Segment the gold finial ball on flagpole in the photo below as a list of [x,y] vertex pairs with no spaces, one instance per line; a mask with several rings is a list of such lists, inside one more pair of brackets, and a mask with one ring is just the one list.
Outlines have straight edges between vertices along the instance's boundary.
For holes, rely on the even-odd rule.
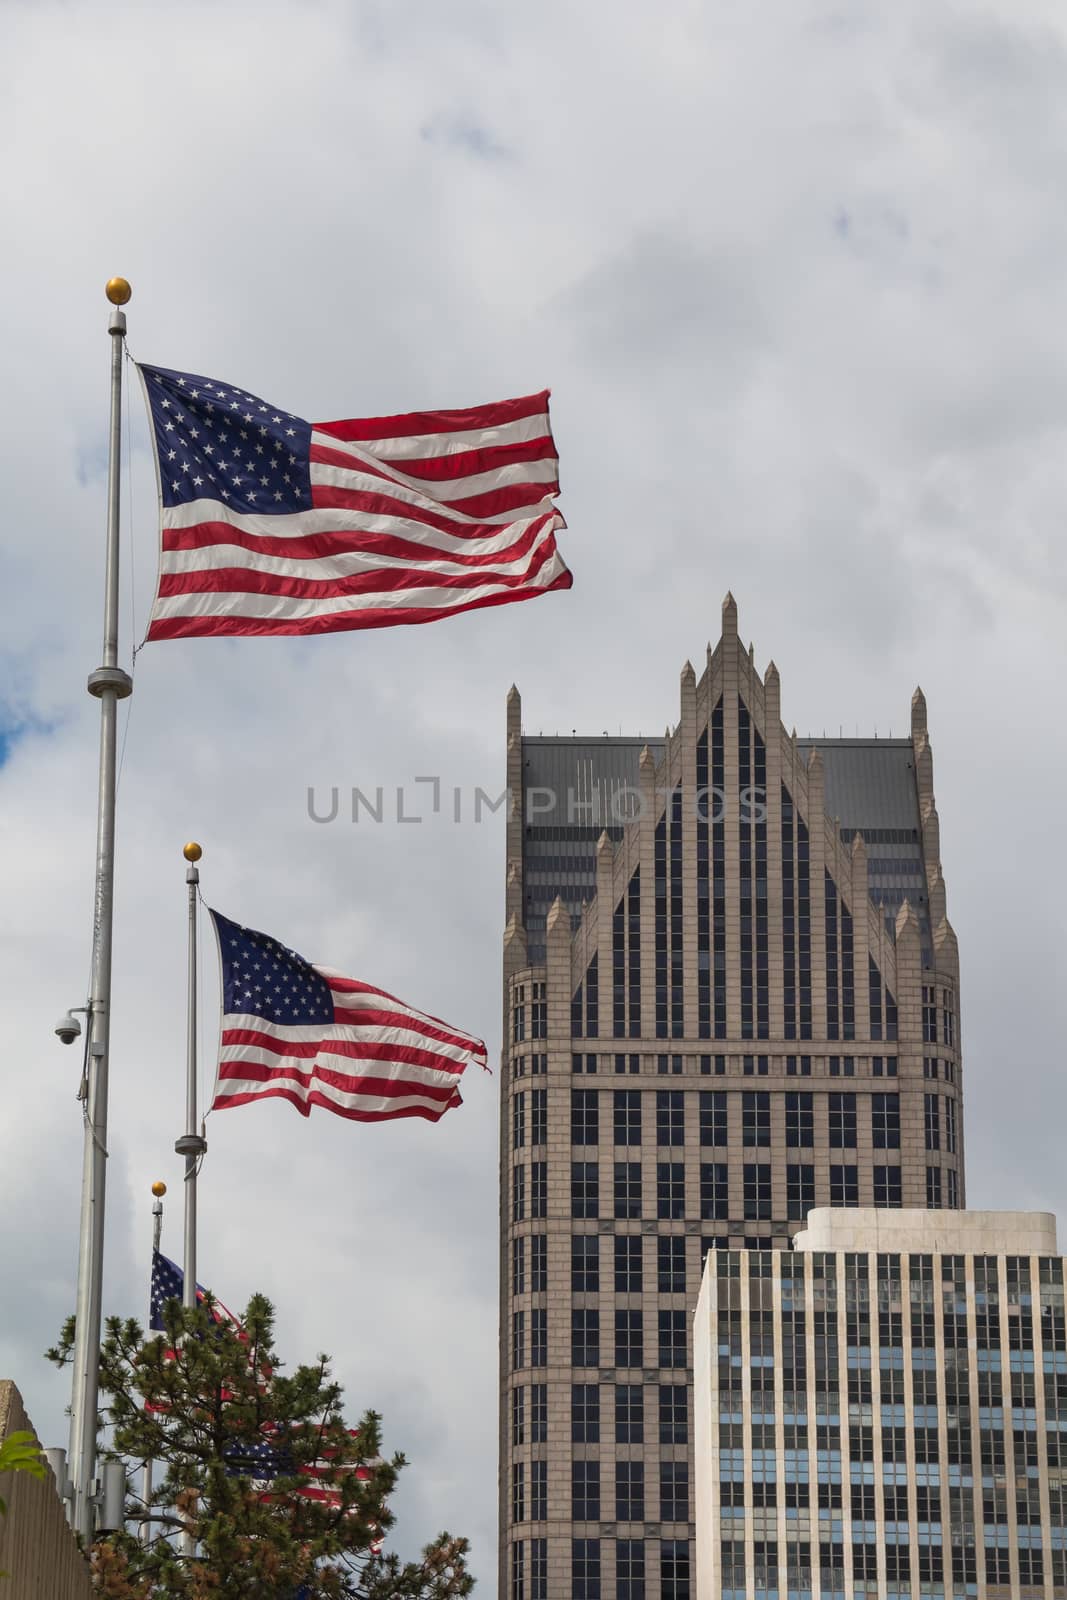
[[122,277],[116,276],[108,280],[105,289],[106,296],[109,302],[116,306],[122,306],[129,302],[133,293],[129,281]]
[[160,1198],[165,1195],[167,1191],[167,1187],[165,1183],[158,1180],[151,1185],[151,1192],[156,1198]]
[[183,855],[186,860],[192,863],[199,861],[203,854],[201,845],[193,840],[185,844],[183,848]]

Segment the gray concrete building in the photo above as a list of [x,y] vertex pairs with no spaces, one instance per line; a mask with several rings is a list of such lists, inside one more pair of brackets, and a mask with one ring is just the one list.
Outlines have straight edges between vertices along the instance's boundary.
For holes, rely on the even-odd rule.
[[1046,1214],[816,1209],[788,1251],[717,1251],[707,1257],[694,1325],[695,1405],[696,1600],[882,1597],[887,1600],[973,1596],[996,1600],[1050,1600],[1067,1595],[1067,1345],[1063,1275],[1053,1218]]
[[726,597],[720,639],[698,675],[685,664],[675,722],[660,739],[529,735],[516,689],[507,702],[507,776],[513,800],[507,834],[501,1153],[500,1591],[511,1600],[688,1600],[695,1594],[691,1324],[706,1252],[784,1248],[814,1207],[955,1208],[964,1204],[958,953],[946,912],[925,700],[915,692],[908,738],[801,740],[781,722],[781,682],[772,662],[762,675],[739,636],[736,605]]

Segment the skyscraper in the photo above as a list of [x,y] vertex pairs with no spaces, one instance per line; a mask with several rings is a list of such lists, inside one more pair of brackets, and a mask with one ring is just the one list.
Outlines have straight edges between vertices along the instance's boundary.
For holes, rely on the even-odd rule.
[[501,1595],[516,1600],[691,1600],[693,1459],[691,1322],[706,1250],[784,1247],[814,1206],[962,1207],[963,1141],[956,939],[947,920],[925,701],[915,692],[909,739],[799,740],[780,723],[780,678],[772,663],[762,677],[738,636],[736,604],[727,595],[720,638],[699,681],[688,663],[682,672],[678,723],[660,740],[524,736],[517,690],[508,696],[508,784],[513,798],[507,841],[501,1180]]
[[817,1593],[821,1600],[910,1600],[914,1597],[1052,1600],[1067,1593],[1067,1355],[1063,1273],[1053,1217],[1043,1213],[816,1211],[789,1251],[716,1251],[707,1261],[696,1314],[694,1411],[698,1600],[740,1600]]

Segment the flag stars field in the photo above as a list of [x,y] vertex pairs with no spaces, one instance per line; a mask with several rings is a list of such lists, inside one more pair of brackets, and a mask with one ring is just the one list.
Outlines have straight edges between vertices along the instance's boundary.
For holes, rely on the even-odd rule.
[[[250,395],[239,395],[231,404],[238,410],[242,404],[255,408],[240,414],[245,426],[232,433],[233,418],[217,409],[215,401],[206,397],[210,391],[220,398],[224,392],[207,383],[176,398],[172,390],[185,386],[185,377],[145,368],[153,376],[148,388],[148,400],[157,436],[168,435],[167,462],[174,465],[163,487],[164,505],[192,502],[206,483],[217,484],[219,474],[230,480],[230,487],[219,491],[227,500],[247,482],[252,483],[252,455],[262,456],[257,467],[274,473],[288,452],[289,467],[296,466],[297,457],[287,450],[286,441],[297,438],[297,429],[282,425],[292,418],[268,407]],[[299,511],[310,506],[310,482],[294,482],[291,474],[284,480],[293,494],[274,491],[274,502],[284,510]],[[259,490],[248,488],[243,497],[247,508],[255,505]],[[255,429],[258,437],[254,446],[249,444],[256,413],[267,419]],[[270,483],[263,470],[257,475],[260,489]],[[273,452],[267,451],[262,440],[273,446]],[[173,384],[168,391],[168,379],[173,377]]]

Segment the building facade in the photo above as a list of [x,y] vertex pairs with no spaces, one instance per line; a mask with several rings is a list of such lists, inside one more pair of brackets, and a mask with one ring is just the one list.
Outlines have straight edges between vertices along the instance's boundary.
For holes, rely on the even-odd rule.
[[688,663],[681,675],[679,721],[662,739],[526,737],[516,690],[508,696],[508,783],[512,798],[507,840],[501,1150],[500,1594],[514,1600],[689,1600],[693,1589],[692,1317],[706,1251],[784,1247],[814,1206],[952,1207],[964,1204],[957,948],[946,913],[925,701],[915,693],[908,739],[801,741],[781,723],[779,675],[772,663],[760,677],[728,595],[719,639],[699,680]]
[[1045,1214],[898,1212],[890,1219],[872,1211],[814,1213],[789,1252],[718,1251],[707,1260],[694,1324],[697,1600],[880,1597],[986,1597],[990,1600],[1050,1600],[1067,1595],[1067,1356],[1062,1257],[1058,1256],[1054,1219]]

